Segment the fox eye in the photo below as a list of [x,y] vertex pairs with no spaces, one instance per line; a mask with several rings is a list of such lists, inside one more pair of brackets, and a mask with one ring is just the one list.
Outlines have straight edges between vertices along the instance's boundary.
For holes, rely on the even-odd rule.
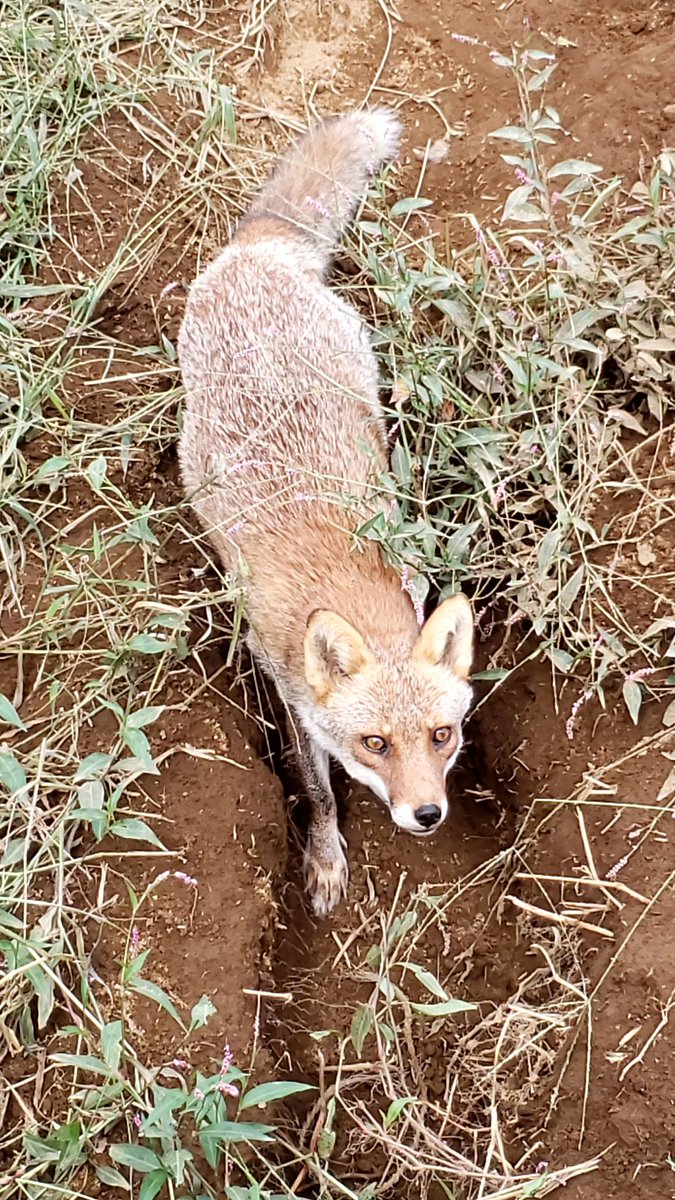
[[432,740],[435,746],[442,747],[448,744],[452,738],[454,732],[451,726],[443,726],[434,730],[432,734]]
[[372,753],[379,754],[385,753],[388,748],[387,742],[381,737],[376,735],[362,737],[362,746]]

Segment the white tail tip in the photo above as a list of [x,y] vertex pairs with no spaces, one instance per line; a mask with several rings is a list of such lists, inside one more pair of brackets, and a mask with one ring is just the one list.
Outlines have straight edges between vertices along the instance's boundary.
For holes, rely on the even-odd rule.
[[373,158],[379,163],[392,159],[397,155],[399,149],[402,126],[401,122],[393,110],[384,108],[375,108],[360,111],[354,114],[355,120],[363,131],[373,142]]

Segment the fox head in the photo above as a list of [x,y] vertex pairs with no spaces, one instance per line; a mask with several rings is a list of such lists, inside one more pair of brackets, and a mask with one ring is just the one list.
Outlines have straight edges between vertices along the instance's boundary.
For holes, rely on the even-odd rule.
[[305,715],[308,729],[320,746],[338,760],[350,776],[366,785],[387,804],[396,825],[417,835],[431,834],[449,813],[444,781],[462,746],[462,725],[473,695],[468,681],[473,657],[473,620],[469,600],[459,593],[441,604],[423,626],[411,650],[408,638],[384,650],[368,644],[356,628],[335,612],[317,609],[309,618],[304,643],[305,677],[316,701]]

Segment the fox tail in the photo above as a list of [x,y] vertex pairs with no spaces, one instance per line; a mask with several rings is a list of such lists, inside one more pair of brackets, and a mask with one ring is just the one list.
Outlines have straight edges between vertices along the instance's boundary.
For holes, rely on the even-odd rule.
[[383,163],[397,155],[401,123],[391,109],[377,108],[369,110],[357,111],[322,121],[314,126],[284,155],[247,213],[247,220],[258,218],[277,218],[293,226],[298,237],[311,245],[313,256],[318,258],[323,269],[327,266],[340,236],[356,209],[369,179]]

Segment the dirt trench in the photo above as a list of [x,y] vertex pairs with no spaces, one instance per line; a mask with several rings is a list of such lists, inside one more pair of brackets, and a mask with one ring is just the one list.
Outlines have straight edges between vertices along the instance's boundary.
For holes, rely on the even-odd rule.
[[[144,804],[162,816],[164,840],[176,854],[172,866],[198,878],[197,897],[170,879],[150,904],[139,929],[142,947],[152,947],[150,974],[187,1007],[206,992],[219,1012],[190,1050],[195,1063],[217,1062],[227,1041],[243,1066],[255,1048],[259,1071],[284,1070],[315,1082],[321,1064],[311,1031],[348,1028],[356,1005],[368,998],[370,985],[355,970],[361,948],[355,935],[421,889],[450,888],[513,845],[526,813],[553,811],[551,801],[571,796],[588,771],[596,773],[621,757],[637,738],[618,697],[607,714],[586,706],[571,742],[564,726],[577,694],[567,691],[555,701],[547,672],[539,665],[524,667],[478,711],[468,728],[469,746],[452,781],[452,816],[434,840],[420,844],[395,829],[374,797],[342,783],[341,800],[352,869],[349,899],[329,920],[317,922],[306,905],[300,882],[300,835],[288,830],[283,788],[273,770],[251,688],[241,690],[216,656],[207,663],[205,686],[195,690],[193,663],[176,674],[156,736],[164,748],[177,747],[158,780],[147,785]],[[499,48],[543,29],[561,64],[552,95],[573,132],[574,152],[635,177],[641,161],[674,136],[665,93],[675,49],[675,5],[624,1],[605,14],[578,0],[520,0],[516,4],[461,0],[451,8],[404,0],[374,98],[383,101],[408,93],[402,188],[416,180],[420,161],[414,152],[445,131],[438,107],[454,130],[448,160],[427,166],[423,187],[450,239],[457,228],[451,214],[471,209],[487,220],[499,212],[509,177],[487,133],[514,116],[514,95],[492,64],[482,42]],[[576,808],[562,808],[543,828],[527,867],[542,874],[571,877],[587,866],[589,843],[600,875],[630,857],[618,878],[654,901],[639,933],[622,943],[641,903],[629,897],[611,916],[612,943],[586,931],[579,946],[584,975],[592,982],[607,977],[595,1004],[592,1035],[569,1047],[569,1064],[553,1114],[545,1126],[551,1090],[544,1076],[521,1112],[521,1141],[538,1137],[540,1158],[554,1166],[607,1150],[599,1171],[567,1186],[569,1200],[644,1200],[675,1194],[670,1166],[675,1039],[667,1020],[651,1050],[624,1075],[632,1029],[641,1043],[659,1024],[675,986],[673,887],[659,888],[675,865],[671,827],[630,820],[629,803],[653,803],[668,768],[664,759],[635,757],[610,773],[611,805],[587,809],[585,844]],[[386,36],[379,9],[371,3],[313,7],[291,0],[277,18],[260,68],[239,81],[245,101],[300,116],[309,91],[324,110],[337,111],[363,99],[385,54]],[[457,997],[496,1007],[508,1001],[532,966],[532,924],[512,900],[495,905],[494,876],[461,892],[444,929],[435,931],[421,950],[430,969],[457,980]],[[106,328],[132,347],[155,341],[158,310],[168,337],[175,334],[181,301],[162,299],[166,287],[195,273],[197,250],[187,240],[167,242],[136,287],[107,297]],[[107,239],[90,253],[94,266],[107,263],[138,200],[140,181],[125,167],[115,189],[102,169],[84,177],[83,191],[107,222]],[[185,1048],[168,1016],[141,1000],[132,1017],[149,1062],[167,1063]],[[174,463],[136,463],[132,482],[140,494],[178,495]],[[127,164],[140,159],[143,146],[127,124],[110,119],[106,134]],[[343,1144],[343,1169],[357,1182],[373,1179],[373,1161],[360,1144]],[[116,974],[117,943],[101,940],[92,957],[103,995]],[[177,545],[165,565],[165,585],[190,575],[195,553]],[[122,933],[126,910],[122,882],[113,873],[111,917]],[[86,204],[67,216],[82,242],[95,241]],[[106,399],[89,392],[79,414],[104,420]],[[132,877],[139,888],[160,869],[155,861],[138,859]],[[536,885],[524,880],[512,883],[508,894],[535,904]],[[660,713],[648,707],[640,734],[658,729]],[[442,1093],[445,1066],[441,1058],[427,1073]],[[220,16],[214,11],[205,25],[204,39],[218,38]],[[559,884],[537,897],[543,909],[559,898]],[[489,638],[479,648],[484,663],[493,647]],[[106,730],[91,729],[92,750]],[[440,86],[443,100],[428,101]]]

